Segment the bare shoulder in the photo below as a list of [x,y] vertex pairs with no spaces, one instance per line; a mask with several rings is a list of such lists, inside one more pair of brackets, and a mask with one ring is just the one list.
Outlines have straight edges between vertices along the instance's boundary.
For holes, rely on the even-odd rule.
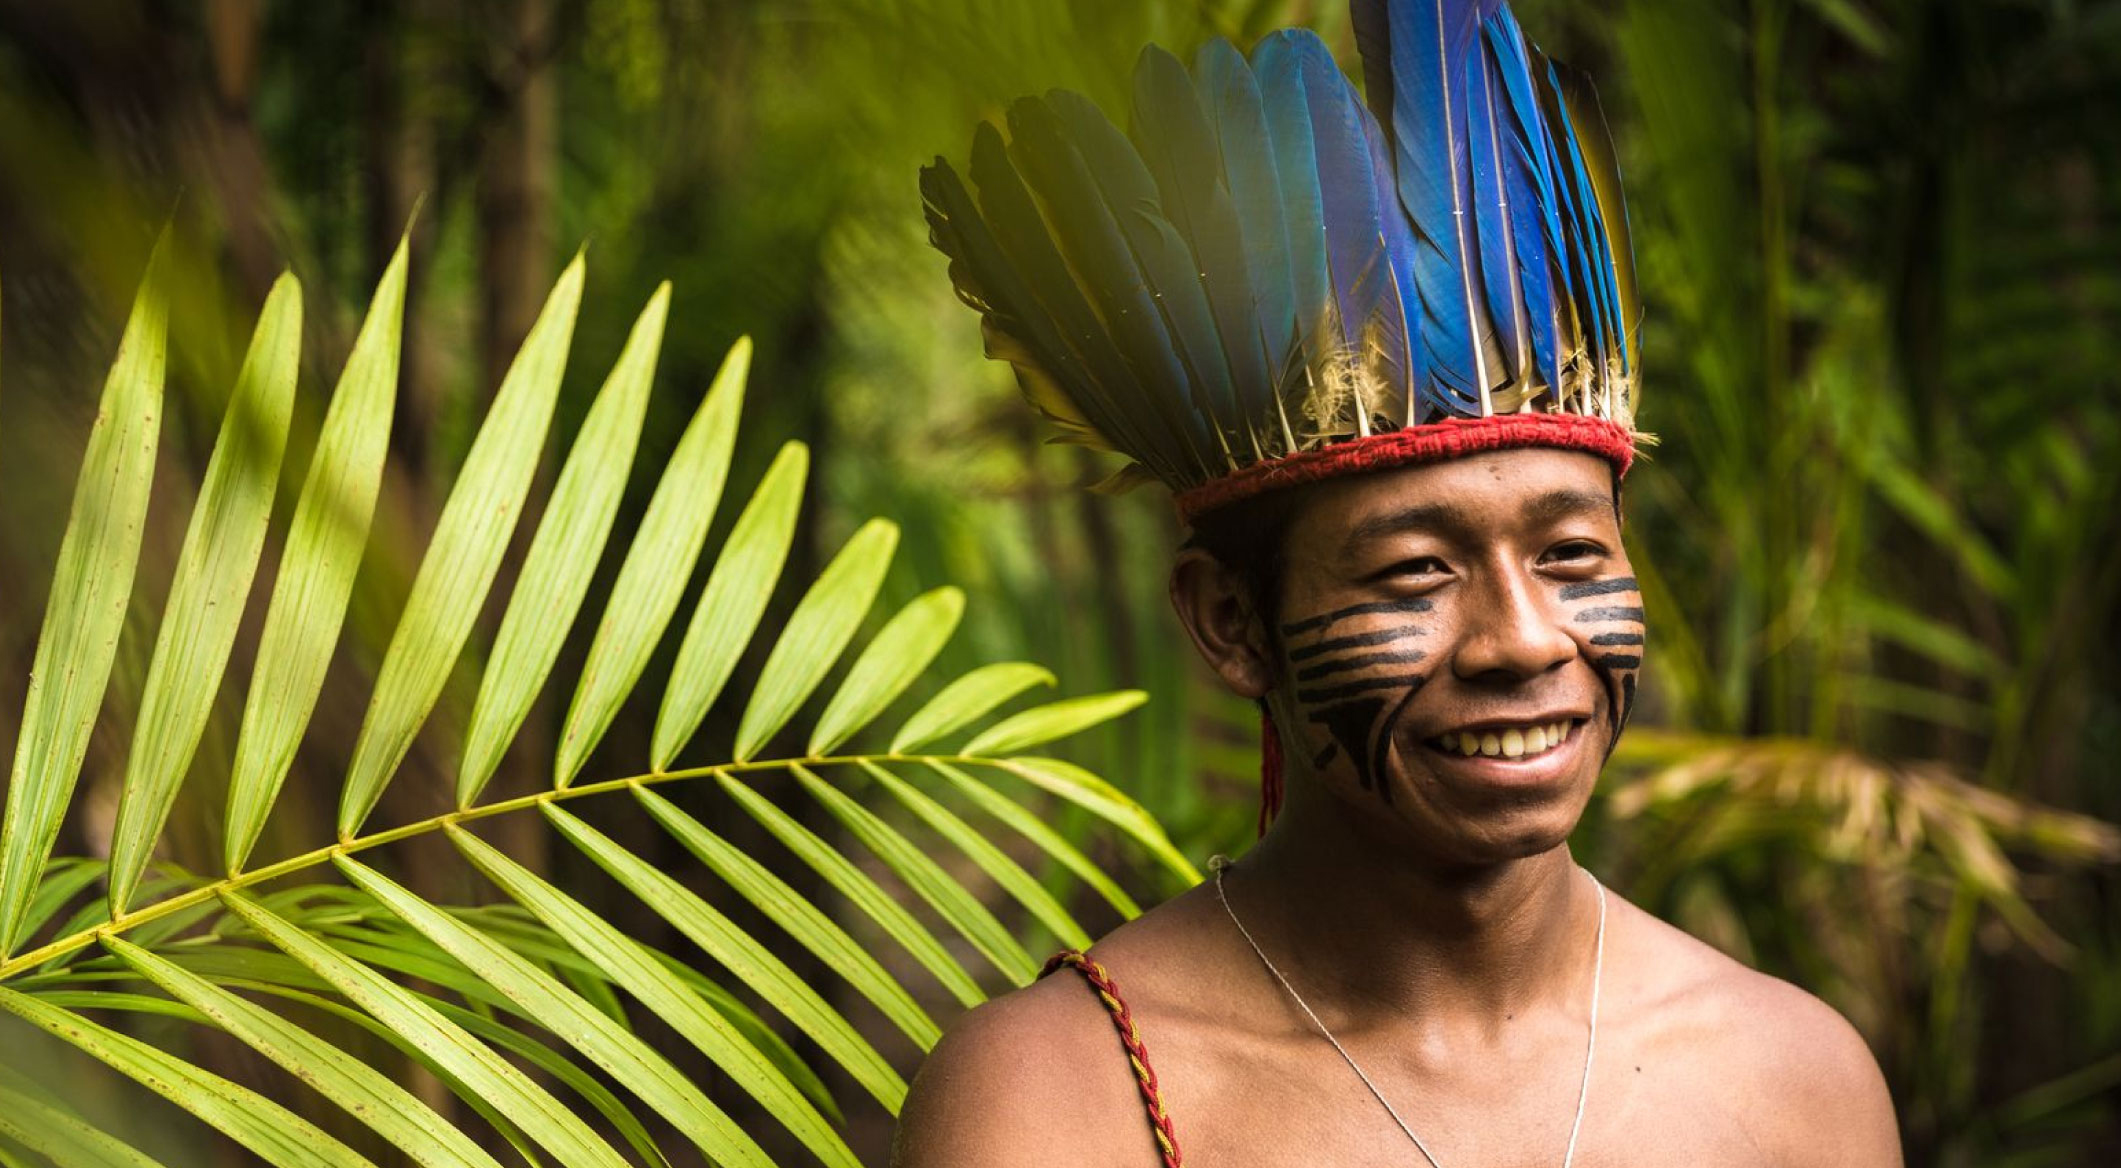
[[1623,908],[1629,953],[1624,993],[1648,1052],[1721,1099],[1716,1100],[1746,1132],[1768,1163],[1809,1168],[1872,1168],[1901,1165],[1898,1127],[1887,1085],[1865,1040],[1838,1011],[1799,987],[1750,968],[1652,916],[1630,906]]
[[1034,1168],[1095,1162],[1157,1162],[1126,1060],[1109,1015],[1080,976],[1066,970],[987,1002],[954,1022],[924,1062],[901,1110],[892,1163],[899,1168],[925,1168],[980,1163]]

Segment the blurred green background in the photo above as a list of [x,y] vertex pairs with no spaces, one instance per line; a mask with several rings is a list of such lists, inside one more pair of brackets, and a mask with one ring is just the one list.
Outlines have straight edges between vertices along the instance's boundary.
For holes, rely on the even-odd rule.
[[[1533,39],[1598,79],[1622,156],[1647,315],[1642,425],[1661,439],[1630,481],[1629,533],[1653,626],[1644,704],[1578,843],[1588,862],[1639,903],[1835,1003],[1868,1035],[1894,1085],[1913,1164],[2121,1164],[2121,871],[2121,636],[2121,2],[2097,0],[1519,0]],[[1149,805],[1196,861],[1249,838],[1257,767],[1251,710],[1216,691],[1165,612],[1162,578],[1178,528],[1161,496],[1091,497],[1079,488],[1114,469],[1094,454],[1046,445],[925,242],[914,172],[1017,94],[1064,84],[1119,110],[1136,49],[1308,24],[1355,60],[1339,0],[382,0],[12,3],[0,15],[0,705],[19,704],[68,493],[126,305],[159,225],[174,221],[182,253],[170,414],[138,612],[149,623],[252,316],[283,264],[309,289],[304,408],[314,415],[385,260],[410,221],[414,272],[394,455],[342,672],[372,672],[431,522],[487,399],[560,266],[586,240],[590,284],[555,445],[566,441],[639,305],[666,276],[677,292],[641,468],[658,466],[734,338],[759,344],[736,479],[754,480],[784,436],[810,442],[820,469],[803,550],[811,569],[872,513],[904,523],[891,599],[954,581],[973,599],[949,667],[1018,656],[1053,666],[1069,694],[1139,685],[1155,695],[1147,710],[1076,746],[1077,755]],[[304,754],[323,804],[359,703],[349,702]],[[445,810],[447,784],[397,783],[408,813]],[[61,850],[100,855],[108,820],[74,820]],[[116,702],[145,674],[145,636],[121,646]],[[88,772],[114,792],[121,741],[98,737]],[[225,771],[232,720],[221,718],[193,774]],[[432,741],[409,765],[441,769],[454,754]],[[510,848],[535,858],[538,827],[525,823]],[[882,1115],[857,1146],[882,1159]],[[206,862],[213,824],[191,828]]]

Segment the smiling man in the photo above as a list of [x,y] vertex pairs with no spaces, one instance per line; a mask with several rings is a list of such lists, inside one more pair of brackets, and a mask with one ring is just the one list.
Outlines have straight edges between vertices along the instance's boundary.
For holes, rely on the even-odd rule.
[[1206,883],[1048,967],[1053,976],[968,1014],[934,1051],[906,1101],[896,1160],[904,1168],[965,1165],[1897,1165],[1893,1110],[1870,1053],[1846,1021],[1802,991],[1749,970],[1627,904],[1574,862],[1567,841],[1628,718],[1645,658],[1643,608],[1621,538],[1619,485],[1633,458],[1636,318],[1623,210],[1596,100],[1531,48],[1498,2],[1356,4],[1374,118],[1315,37],[1276,33],[1246,58],[1217,42],[1188,70],[1152,49],[1137,70],[1131,139],[1085,100],[1059,91],[1011,108],[1008,143],[989,125],[974,138],[970,190],[942,163],[923,173],[930,223],[957,285],[1035,404],[1070,436],[1132,457],[1126,477],[1163,480],[1193,531],[1170,576],[1176,614],[1223,685],[1260,705],[1264,725],[1261,842]]

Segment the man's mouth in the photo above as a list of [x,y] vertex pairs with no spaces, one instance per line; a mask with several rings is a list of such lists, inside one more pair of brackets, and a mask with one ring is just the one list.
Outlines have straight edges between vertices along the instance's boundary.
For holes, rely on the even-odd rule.
[[1473,731],[1452,731],[1428,740],[1428,745],[1444,753],[1470,757],[1477,756],[1516,759],[1536,756],[1557,748],[1566,743],[1581,723],[1581,719],[1561,719],[1550,722],[1488,727]]

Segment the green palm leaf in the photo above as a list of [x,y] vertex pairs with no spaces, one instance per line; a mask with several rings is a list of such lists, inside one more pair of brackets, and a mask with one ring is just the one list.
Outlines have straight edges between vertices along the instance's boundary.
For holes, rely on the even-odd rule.
[[158,444],[168,327],[167,235],[157,243],[122,339],[84,459],[44,616],[11,771],[4,825],[0,825],[0,954],[11,953],[22,936],[23,919],[71,797],[109,675],[130,597]]
[[119,938],[109,938],[104,944],[143,976],[317,1090],[423,1165],[499,1165],[431,1108],[366,1065],[279,1017]]
[[[851,994],[921,1050],[941,1035],[920,998],[940,993],[968,1006],[1037,972],[1019,931],[1036,925],[1068,945],[1087,942],[1064,889],[1035,880],[989,827],[1127,913],[1135,906],[1117,882],[1043,822],[1052,797],[1092,809],[1166,869],[1192,872],[1151,818],[1116,788],[1065,762],[1010,756],[1137,706],[1135,693],[1069,699],[976,727],[1005,702],[1054,676],[1022,662],[975,670],[940,691],[894,733],[875,725],[928,670],[964,617],[965,594],[945,586],[915,596],[858,645],[899,541],[890,521],[863,523],[812,581],[784,581],[810,466],[802,445],[785,445],[714,552],[706,541],[729,475],[749,371],[749,346],[734,348],[665,465],[638,527],[617,529],[671,299],[661,288],[642,311],[555,476],[477,685],[461,767],[438,795],[451,810],[405,824],[365,826],[471,640],[535,482],[586,279],[579,256],[559,280],[497,395],[442,510],[387,648],[348,656],[380,661],[338,793],[337,838],[259,866],[249,858],[311,735],[382,489],[408,274],[401,242],[338,380],[285,535],[237,742],[216,879],[179,868],[193,845],[165,828],[200,817],[182,782],[234,649],[274,510],[300,336],[298,290],[285,279],[262,311],[171,582],[120,791],[113,861],[49,855],[107,685],[132,582],[152,471],[169,300],[158,257],[136,303],[75,494],[21,732],[0,857],[0,1007],[191,1112],[271,1164],[361,1164],[359,1155],[267,1097],[298,1081],[415,1163],[491,1165],[485,1139],[566,1165],[664,1164],[651,1124],[681,1134],[715,1163],[767,1166],[770,1158],[736,1114],[765,1113],[822,1164],[857,1163],[820,1067],[846,1074],[863,1106],[892,1113],[906,1096],[905,1075],[832,995]],[[468,829],[507,814],[544,824],[713,965],[701,971],[643,941],[572,890]],[[542,785],[526,794],[488,797],[603,570],[606,550],[619,560]],[[0,1078],[0,1137],[64,1165],[154,1162],[47,1095]],[[441,835],[508,900],[475,908],[437,903],[387,871],[394,843]],[[771,936],[727,915],[697,883],[574,812],[579,800],[635,816],[752,908]],[[771,854],[736,846],[649,787],[690,783],[726,800],[779,845]],[[758,1107],[735,1113],[633,1028],[637,1016],[666,1026]],[[995,968],[984,984],[869,869],[879,863]],[[634,702],[657,711],[645,761],[603,769],[604,738]],[[199,1063],[190,1042],[216,1030],[262,1056],[242,1084]],[[720,706],[735,732],[726,760],[680,770],[671,764]],[[651,666],[703,557],[712,563],[661,693]],[[460,1112],[407,1090],[397,1069],[421,1067],[465,1105]],[[836,977],[831,987],[809,985],[784,956],[800,948]],[[805,868],[836,896],[814,900],[774,869]],[[835,753],[871,734],[892,736],[887,754]],[[784,625],[761,630],[780,592],[798,596]],[[953,732],[974,738],[956,755],[919,753]],[[985,770],[1018,776],[1015,797],[972,776]],[[802,717],[844,659],[852,659],[810,723]],[[860,941],[838,914],[860,917],[883,939]],[[969,861],[962,870],[936,862],[936,841]],[[822,830],[788,800],[823,808]],[[800,754],[768,755],[774,742],[806,743]]]
[[749,367],[749,340],[738,341],[676,448],[642,522],[640,533],[620,572],[591,648],[561,735],[554,780],[562,787],[572,781],[646,667],[649,654],[660,639],[690,577],[719,502],[734,445],[742,393]]
[[353,1168],[370,1163],[339,1141],[274,1102],[234,1082],[199,1069],[155,1047],[38,999],[0,986],[0,1008],[42,1028],[188,1110],[271,1163],[302,1168]]
[[292,408],[301,333],[300,284],[283,274],[268,297],[237,380],[187,533],[144,689],[138,729],[128,764],[112,841],[109,901],[113,912],[122,912],[144,871],[195,750],[231,651],[265,538]]
[[340,633],[378,496],[395,402],[408,265],[406,240],[401,239],[374,296],[330,403],[288,533],[245,708],[228,800],[225,860],[230,871],[242,868],[294,761],[296,751],[321,691],[332,650]]
[[[711,1009],[706,1009],[690,988],[644,949],[577,902],[471,834],[451,828],[450,837],[478,869],[587,956],[591,954],[604,970],[740,1083],[826,1164],[855,1165],[856,1160],[819,1112],[777,1071]],[[719,916],[671,882],[655,891],[680,899],[698,916]],[[638,862],[576,819],[574,831],[601,844],[607,856],[624,857],[617,862]],[[725,921],[719,931],[710,926],[694,936],[736,933]],[[799,994],[805,990],[798,979],[780,967]],[[778,964],[761,952],[761,964]],[[816,1000],[816,1009],[830,1013],[830,1008]],[[851,1027],[844,1034],[856,1043]],[[554,817],[567,813],[553,809]]]
[[441,691],[491,585],[529,490],[568,356],[586,268],[578,255],[555,287],[505,379],[442,514],[381,668],[340,800],[338,828],[342,836],[356,833],[378,800]]
[[581,429],[560,474],[500,630],[467,734],[464,760],[456,782],[459,806],[468,806],[485,787],[554,665],[586,594],[616,517],[647,409],[657,354],[667,318],[670,289],[665,283],[643,311]]
[[89,1124],[83,1119],[45,1101],[0,1083],[0,1134],[64,1168],[159,1168],[159,1162]]

